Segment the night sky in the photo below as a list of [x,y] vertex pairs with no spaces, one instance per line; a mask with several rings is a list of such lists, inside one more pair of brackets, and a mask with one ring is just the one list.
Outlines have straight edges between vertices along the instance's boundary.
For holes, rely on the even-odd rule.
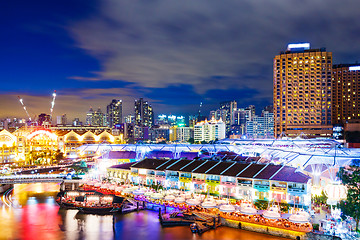
[[272,58],[285,49],[289,42],[310,42],[313,48],[325,47],[333,53],[333,63],[353,63],[360,60],[360,1],[356,0],[271,0],[223,0],[160,0],[156,1],[88,0],[52,0],[18,1],[14,0],[0,2],[1,49],[0,60],[0,117],[27,117],[17,98],[19,94],[24,100],[32,117],[42,112],[49,113],[52,91],[58,92],[53,116],[67,113],[69,120],[77,116],[83,119],[90,106],[103,109],[114,98],[124,100],[124,115],[133,112],[135,98],[144,97],[154,106],[155,114],[193,114],[197,112],[199,103],[203,102],[203,112],[207,114],[209,110],[216,109],[221,101],[237,99],[241,108],[253,103],[260,111],[262,107],[272,104]]

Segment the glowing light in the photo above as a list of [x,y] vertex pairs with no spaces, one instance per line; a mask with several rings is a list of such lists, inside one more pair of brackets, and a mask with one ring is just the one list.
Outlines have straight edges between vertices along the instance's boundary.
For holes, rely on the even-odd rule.
[[360,70],[360,66],[351,66],[350,68],[349,66],[349,71],[355,71]]
[[287,48],[288,50],[297,49],[310,49],[310,43],[299,43],[295,44],[288,44],[288,48]]
[[30,140],[31,139],[39,135],[44,135],[50,138],[55,141],[56,139],[57,141],[57,135],[48,131],[44,130],[37,130],[39,131],[35,131],[28,135],[27,138],[28,139]]

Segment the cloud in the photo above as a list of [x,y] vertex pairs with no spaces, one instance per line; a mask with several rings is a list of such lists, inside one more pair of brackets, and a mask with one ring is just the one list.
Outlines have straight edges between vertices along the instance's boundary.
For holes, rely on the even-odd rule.
[[75,80],[84,81],[97,81],[102,80],[101,78],[97,77],[91,77],[75,76],[71,76],[66,78]]
[[[293,0],[257,1],[248,0],[242,1],[235,0],[221,1],[180,1],[166,0],[144,1],[103,0],[99,8],[99,12],[88,18],[75,22],[67,28],[79,46],[100,61],[102,69],[90,78],[78,76],[72,79],[97,81],[110,79],[133,83],[140,88],[153,92],[157,89],[166,89],[176,91],[173,86],[190,86],[181,90],[195,92],[204,97],[210,92],[222,98],[216,91],[223,93],[232,88],[232,97],[243,96],[243,89],[257,89],[258,95],[247,94],[247,102],[261,102],[266,105],[272,102],[272,59],[280,50],[284,50],[288,42],[311,41],[313,47],[326,47],[336,55],[335,60],[355,59],[360,53],[359,36],[360,24],[357,20],[360,2],[348,0],[343,1],[331,0],[326,2],[319,0],[297,1]],[[166,104],[172,103],[166,96],[162,101],[169,100]],[[150,93],[151,97],[161,98]],[[161,95],[168,95],[166,91]]]
[[[106,106],[110,103],[112,99],[119,99],[123,100],[123,109],[124,115],[133,113],[133,109],[134,99],[137,97],[131,89],[125,88],[86,88],[82,89],[65,89],[57,91],[57,96],[55,104],[53,116],[59,116],[57,115],[67,114],[69,120],[78,117],[84,121],[86,113],[92,106],[94,109],[101,108],[103,112],[106,112]],[[49,114],[50,108],[51,96],[47,95],[35,95],[22,92],[14,92],[12,93],[0,93],[0,109],[2,110],[0,113],[0,118],[10,117],[9,113],[11,113],[11,117],[26,118],[26,114],[21,105],[17,96],[20,95],[26,106],[32,119],[41,113],[45,113]]]

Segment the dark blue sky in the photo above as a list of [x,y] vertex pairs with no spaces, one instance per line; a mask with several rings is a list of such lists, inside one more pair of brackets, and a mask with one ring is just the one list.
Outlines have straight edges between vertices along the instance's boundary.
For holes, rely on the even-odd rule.
[[1,81],[0,100],[0,117],[11,116],[26,117],[16,97],[20,95],[28,106],[31,115],[49,111],[52,91],[57,89],[58,95],[53,115],[67,113],[70,119],[76,116],[83,118],[90,106],[103,108],[114,98],[123,99],[125,115],[132,112],[134,98],[144,97],[153,104],[156,114],[192,114],[197,112],[200,101],[204,104],[203,113],[216,108],[221,101],[237,99],[241,108],[253,103],[259,109],[272,103],[272,59],[291,42],[311,42],[313,48],[325,47],[334,54],[334,63],[350,63],[360,60],[360,21],[358,12],[360,2],[355,0],[336,1],[309,0],[301,1],[289,0],[229,1],[202,0],[196,1],[154,0],[134,1],[108,0],[18,1],[2,1],[0,8],[1,39],[0,74]]

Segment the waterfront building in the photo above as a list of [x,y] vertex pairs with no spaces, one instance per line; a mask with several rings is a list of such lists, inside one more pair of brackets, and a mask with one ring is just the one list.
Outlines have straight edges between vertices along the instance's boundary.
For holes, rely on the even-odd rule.
[[360,120],[360,64],[339,64],[333,66],[332,96],[332,123],[335,125],[344,125],[348,122],[355,122]]
[[[123,135],[114,135],[109,131],[94,129],[85,129],[84,127],[80,127],[77,129],[74,127],[67,129],[63,127],[53,127],[53,130],[47,128],[26,126],[11,132],[4,130],[0,131],[0,163],[29,163],[34,161],[36,155],[46,154],[46,160],[50,160],[54,153],[58,151],[62,152],[65,157],[92,156],[96,155],[96,150],[89,149],[81,151],[81,155],[78,148],[85,144],[94,144],[105,143],[118,144],[123,143]],[[46,163],[51,163],[47,161]]]
[[302,133],[312,137],[331,137],[332,133],[331,116],[331,98],[332,66],[332,52],[327,52],[325,48],[315,49],[311,49],[309,43],[304,43],[300,44],[289,44],[287,50],[274,57],[273,65],[273,87],[274,121],[275,125],[274,134],[276,138],[283,133],[289,136],[297,136]]
[[173,188],[198,192],[207,192],[224,196],[229,196],[236,199],[243,199],[252,201],[263,200],[278,202],[285,202],[305,206],[309,206],[311,202],[311,178],[292,167],[281,165],[246,163],[228,162],[205,160],[181,160],[145,159],[132,165],[127,169],[117,169],[115,165],[107,170],[107,175],[115,180],[124,182],[127,179],[136,184],[141,184],[150,185],[155,184],[162,185],[165,189]]
[[121,124],[122,122],[122,100],[119,100],[113,99],[109,105],[107,105],[107,119],[108,125],[111,129],[112,128],[117,124]]
[[218,140],[223,139],[225,138],[225,134],[226,128],[225,124],[221,119],[219,120],[215,120],[214,118],[209,121],[205,120],[206,121],[199,122],[195,125],[194,130],[194,140],[195,142],[199,142],[206,141],[206,142]]

